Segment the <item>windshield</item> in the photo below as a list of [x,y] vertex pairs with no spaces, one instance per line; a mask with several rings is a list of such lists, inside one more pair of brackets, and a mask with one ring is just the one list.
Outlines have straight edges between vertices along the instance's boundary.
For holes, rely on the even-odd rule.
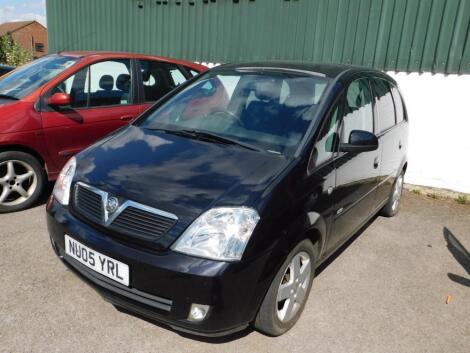
[[55,55],[51,55],[36,60],[17,69],[6,76],[0,79],[0,95],[10,96],[17,99],[20,99],[28,95],[78,61],[77,58]]
[[320,76],[312,76],[303,74],[278,72],[247,72],[231,70],[208,73],[166,102],[142,121],[137,122],[142,128],[153,129],[202,131],[225,137],[260,148],[266,151],[288,155],[293,154],[316,114],[315,113],[329,80]]

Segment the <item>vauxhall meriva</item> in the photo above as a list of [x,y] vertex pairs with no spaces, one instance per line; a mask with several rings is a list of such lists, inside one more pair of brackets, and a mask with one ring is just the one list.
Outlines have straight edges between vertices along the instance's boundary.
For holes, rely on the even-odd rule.
[[290,329],[301,315],[310,291],[315,268],[338,248],[378,212],[391,217],[398,212],[406,164],[408,125],[405,107],[395,81],[382,72],[344,66],[296,64],[253,63],[221,66],[192,79],[166,96],[127,127],[100,141],[70,160],[61,172],[47,206],[49,230],[53,248],[60,259],[116,306],[182,330],[202,335],[224,335],[251,325],[268,335],[280,335]]

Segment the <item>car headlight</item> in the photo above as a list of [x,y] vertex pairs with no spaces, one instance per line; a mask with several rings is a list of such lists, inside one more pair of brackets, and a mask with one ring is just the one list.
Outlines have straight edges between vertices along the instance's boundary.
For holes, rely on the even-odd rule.
[[199,216],[186,230],[179,238],[172,247],[174,251],[210,259],[224,261],[233,261],[240,260],[253,231],[260,217],[255,209],[240,207],[222,207],[212,209]]
[[56,200],[63,205],[66,206],[69,204],[70,192],[71,184],[75,173],[76,167],[76,161],[75,157],[71,157],[65,165],[61,171],[57,180],[56,181],[53,191],[53,195]]

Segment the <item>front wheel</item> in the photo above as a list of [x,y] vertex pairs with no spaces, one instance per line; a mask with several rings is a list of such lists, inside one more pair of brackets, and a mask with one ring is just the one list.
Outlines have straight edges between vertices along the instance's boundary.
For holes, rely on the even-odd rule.
[[279,336],[292,328],[299,318],[303,310],[309,295],[313,279],[314,249],[311,241],[306,239],[298,244],[291,252],[275,277],[264,299],[257,316],[254,325],[259,331],[272,336]]
[[387,217],[393,217],[398,213],[400,204],[404,181],[404,172],[402,171],[395,181],[394,188],[393,186],[392,192],[387,203],[381,211],[381,215]]
[[4,213],[18,211],[31,207],[40,197],[44,187],[46,179],[44,170],[36,158],[26,153],[17,151],[0,152],[0,213]]

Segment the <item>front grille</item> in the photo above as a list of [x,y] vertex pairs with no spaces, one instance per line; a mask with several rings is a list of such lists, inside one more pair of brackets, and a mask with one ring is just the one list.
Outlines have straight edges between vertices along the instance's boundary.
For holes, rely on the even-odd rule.
[[109,194],[94,187],[89,186],[80,182],[76,184],[74,189],[73,208],[81,217],[108,228],[114,232],[120,233],[127,236],[142,238],[146,240],[152,240],[165,234],[177,221],[177,217],[172,214],[134,202],[129,200],[123,201],[119,208],[113,213],[107,213],[104,204],[110,195]]
[[129,206],[119,214],[111,224],[110,228],[130,234],[146,237],[151,237],[160,236],[164,234],[175,224],[176,220],[169,218],[134,207]]
[[74,205],[77,211],[79,211],[82,215],[91,220],[98,223],[102,222],[104,213],[103,210],[102,199],[101,195],[77,183],[74,194]]

